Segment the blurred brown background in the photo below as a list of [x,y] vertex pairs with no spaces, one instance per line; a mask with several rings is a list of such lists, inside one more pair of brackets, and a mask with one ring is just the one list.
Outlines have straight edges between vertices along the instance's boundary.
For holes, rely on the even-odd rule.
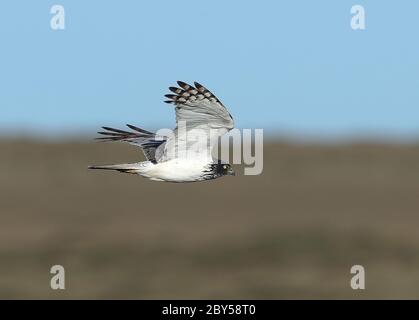
[[[254,298],[258,299],[307,298],[419,298],[419,145],[350,144],[334,145],[310,145],[273,142],[265,145],[263,174],[259,176],[243,176],[243,169],[236,168],[239,175],[203,183],[179,184],[152,182],[137,176],[110,172],[88,171],[86,166],[93,164],[137,161],[140,154],[136,148],[127,145],[78,142],[38,142],[4,138],[0,143],[1,152],[0,165],[0,298],[178,298]],[[66,271],[66,291],[52,291],[49,286],[51,265],[62,264]],[[349,286],[351,265],[362,264],[366,270],[366,291],[353,291]]]

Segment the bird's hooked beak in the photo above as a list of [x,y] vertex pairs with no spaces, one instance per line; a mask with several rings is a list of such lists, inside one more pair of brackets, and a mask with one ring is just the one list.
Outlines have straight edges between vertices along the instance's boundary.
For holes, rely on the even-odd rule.
[[228,171],[228,175],[235,176],[236,175],[234,170],[230,167]]

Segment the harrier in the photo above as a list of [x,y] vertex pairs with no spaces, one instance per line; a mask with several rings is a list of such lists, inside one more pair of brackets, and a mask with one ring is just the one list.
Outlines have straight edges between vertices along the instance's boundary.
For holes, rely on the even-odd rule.
[[[165,95],[169,100],[164,102],[175,105],[176,117],[176,126],[172,135],[166,136],[159,135],[132,125],[126,125],[133,131],[128,131],[106,127],[102,127],[105,131],[97,132],[105,137],[96,138],[103,141],[123,141],[141,148],[147,160],[135,163],[91,166],[90,169],[96,169],[115,170],[126,173],[137,174],[155,181],[180,182],[191,182],[215,179],[225,175],[236,175],[230,165],[212,157],[211,152],[219,137],[234,128],[233,118],[218,98],[203,86],[196,82],[192,86],[181,81],[177,81],[178,87],[170,87],[169,90],[174,93]],[[187,138],[191,136],[196,139]]]

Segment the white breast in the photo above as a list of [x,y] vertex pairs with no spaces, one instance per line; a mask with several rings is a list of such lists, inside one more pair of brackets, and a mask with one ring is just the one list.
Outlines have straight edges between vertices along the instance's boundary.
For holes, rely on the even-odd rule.
[[181,182],[190,182],[203,180],[203,171],[207,170],[208,162],[207,160],[189,159],[173,159],[168,161],[159,163],[153,165],[147,166],[144,171],[138,173],[139,174],[152,180],[158,181]]

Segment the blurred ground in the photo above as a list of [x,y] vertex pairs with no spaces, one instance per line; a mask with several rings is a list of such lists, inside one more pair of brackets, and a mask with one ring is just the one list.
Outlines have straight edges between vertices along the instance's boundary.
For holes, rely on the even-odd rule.
[[[205,183],[175,184],[152,182],[137,176],[110,172],[88,171],[86,166],[94,164],[137,161],[139,153],[134,147],[117,144],[87,143],[45,143],[16,140],[3,140],[0,145],[0,298],[270,298],[419,298],[419,146],[352,145],[338,146],[310,146],[275,143],[265,146],[265,166],[262,176],[239,175]],[[49,286],[50,266],[61,263],[66,269],[66,290],[62,292],[52,291]],[[366,290],[362,292],[350,290],[350,266],[361,263],[366,269]]]

